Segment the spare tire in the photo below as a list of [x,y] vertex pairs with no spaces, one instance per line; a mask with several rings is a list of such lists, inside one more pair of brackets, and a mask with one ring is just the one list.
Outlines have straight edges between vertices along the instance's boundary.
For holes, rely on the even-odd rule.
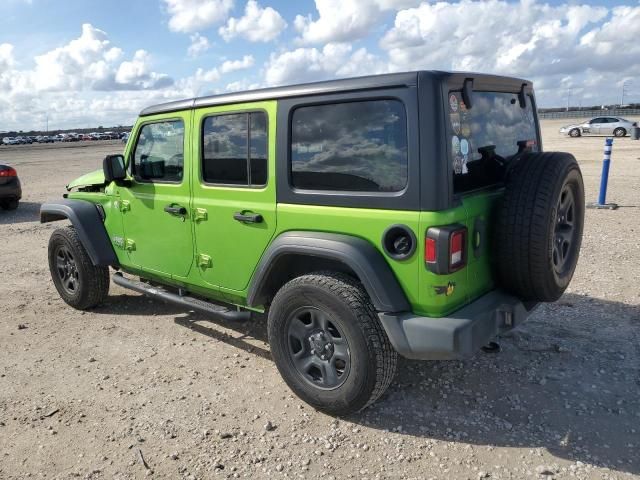
[[542,152],[538,153],[527,153],[518,158],[508,170],[505,181],[505,192],[498,206],[493,233],[493,250],[495,255],[496,277],[501,287],[526,301],[550,302],[559,299],[571,280],[578,260],[582,237],[585,205],[583,180],[577,161],[571,154],[559,152]]

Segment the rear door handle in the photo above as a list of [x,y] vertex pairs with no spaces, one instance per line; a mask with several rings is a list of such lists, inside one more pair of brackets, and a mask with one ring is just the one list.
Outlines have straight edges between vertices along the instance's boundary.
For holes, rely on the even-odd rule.
[[264,220],[261,214],[254,213],[250,213],[236,212],[233,216],[234,219],[240,222],[245,223],[260,223]]
[[164,211],[172,215],[185,215],[187,214],[187,210],[185,207],[177,205],[177,206],[172,205],[168,205],[164,207]]

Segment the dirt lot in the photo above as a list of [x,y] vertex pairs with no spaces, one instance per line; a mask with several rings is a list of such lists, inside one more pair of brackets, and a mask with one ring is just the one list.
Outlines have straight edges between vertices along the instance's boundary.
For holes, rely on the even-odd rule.
[[[24,184],[24,201],[17,212],[0,212],[0,273],[0,478],[226,478],[432,478],[436,479],[611,478],[640,478],[640,155],[640,143],[627,138],[615,140],[608,198],[622,205],[617,211],[588,210],[581,260],[569,291],[558,303],[542,306],[526,325],[501,340],[501,354],[481,353],[467,362],[401,362],[396,380],[381,401],[360,414],[338,420],[313,410],[290,393],[271,362],[263,322],[238,326],[211,322],[203,316],[152,301],[112,285],[109,303],[88,314],[72,310],[60,300],[50,280],[46,256],[47,239],[56,225],[37,223],[40,202],[60,197],[69,180],[99,166],[104,155],[122,150],[119,143],[0,147],[0,161],[10,161],[18,170]],[[588,201],[596,200],[604,139],[596,138],[567,139],[556,134],[561,121],[543,123],[545,149],[572,151],[582,164]]]

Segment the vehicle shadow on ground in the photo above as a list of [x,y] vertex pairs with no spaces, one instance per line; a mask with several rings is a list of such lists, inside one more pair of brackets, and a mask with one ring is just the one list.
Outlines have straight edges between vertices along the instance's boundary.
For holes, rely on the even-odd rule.
[[[365,411],[350,416],[346,419],[366,426],[410,436],[485,446],[502,446],[527,449],[542,448],[559,458],[587,463],[636,474],[640,472],[640,459],[637,455],[640,429],[640,307],[568,293],[558,302],[540,307],[527,323],[499,339],[502,348],[499,353],[478,353],[473,359],[462,361],[423,362],[400,359],[396,378],[385,395]],[[116,313],[134,315],[175,315],[175,324],[266,359],[271,359],[268,349],[256,346],[252,341],[267,342],[265,315],[256,315],[250,323],[225,322],[140,296],[120,295],[110,298],[109,305],[97,308],[96,313]],[[637,331],[635,339],[628,336]]]
[[29,222],[36,222],[40,220],[40,208],[41,204],[36,202],[20,202],[18,208],[15,210],[4,210],[0,208],[0,225],[24,223]]
[[557,303],[542,306],[528,322],[499,340],[502,348],[498,354],[480,353],[470,360],[447,362],[424,362],[401,360],[395,380],[387,394],[373,406],[349,419],[367,426],[414,436],[479,445],[521,448],[544,448],[556,457],[572,461],[580,461],[634,474],[640,473],[640,458],[638,452],[640,430],[640,306],[600,300],[568,293]]
[[251,322],[234,322],[217,319],[200,312],[188,311],[184,308],[176,305],[149,298],[142,295],[123,294],[121,295],[110,295],[106,303],[97,307],[92,311],[98,314],[112,314],[150,316],[161,315],[172,315],[176,324],[208,337],[228,344],[234,347],[266,359],[271,360],[269,350],[260,347],[251,342],[253,339],[263,343],[267,342],[266,317],[257,313],[252,314]]

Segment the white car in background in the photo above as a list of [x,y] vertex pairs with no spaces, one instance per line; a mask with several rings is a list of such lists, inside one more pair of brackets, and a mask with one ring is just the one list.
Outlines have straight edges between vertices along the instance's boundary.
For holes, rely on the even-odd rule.
[[627,135],[633,127],[637,127],[637,122],[632,122],[620,117],[607,116],[605,117],[597,117],[580,124],[574,124],[565,126],[560,129],[560,133],[574,137],[578,137],[591,134],[596,135],[612,135],[616,137],[623,137]]

